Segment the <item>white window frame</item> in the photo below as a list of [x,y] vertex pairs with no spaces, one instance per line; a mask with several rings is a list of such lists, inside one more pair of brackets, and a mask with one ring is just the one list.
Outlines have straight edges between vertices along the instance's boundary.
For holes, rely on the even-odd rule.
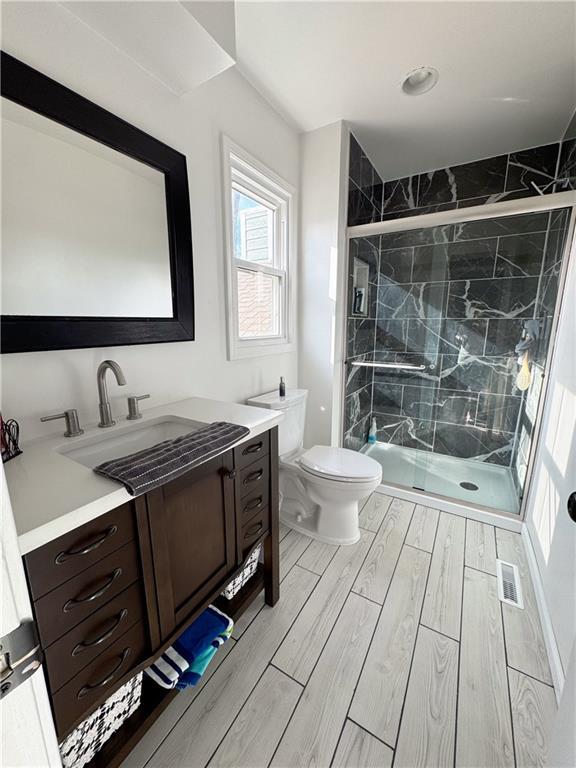
[[[228,352],[229,360],[290,352],[295,350],[295,312],[296,292],[295,288],[296,262],[295,254],[296,230],[295,214],[296,209],[294,188],[283,179],[223,134],[222,147],[224,234],[226,270],[226,301]],[[273,235],[278,262],[272,266],[234,258],[232,192],[237,183],[242,188],[265,205],[270,205],[279,211],[280,226],[275,226]],[[280,277],[280,335],[268,337],[240,338],[238,326],[237,270],[248,268],[253,271]]]

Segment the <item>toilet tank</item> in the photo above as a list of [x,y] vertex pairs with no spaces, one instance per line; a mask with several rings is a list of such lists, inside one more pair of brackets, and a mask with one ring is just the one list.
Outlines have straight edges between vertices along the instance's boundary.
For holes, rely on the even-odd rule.
[[285,416],[278,426],[279,434],[279,457],[285,457],[295,452],[303,446],[307,390],[299,389],[287,389],[285,398],[280,398],[277,390],[246,400],[248,405],[282,411]]

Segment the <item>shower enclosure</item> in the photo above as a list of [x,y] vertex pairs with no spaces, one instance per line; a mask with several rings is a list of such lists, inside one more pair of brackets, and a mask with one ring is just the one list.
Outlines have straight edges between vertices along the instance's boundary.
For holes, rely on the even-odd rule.
[[[346,355],[343,446],[368,453],[382,464],[384,485],[424,492],[485,509],[516,515],[520,512],[538,420],[539,406],[559,301],[572,210],[570,206],[542,209],[543,202],[525,201],[532,211],[509,213],[504,203],[483,212],[462,210],[425,216],[426,224],[438,220],[438,225],[417,227],[417,221],[405,219],[355,227],[350,231],[347,296]],[[375,420],[377,442],[367,443],[369,428]]]

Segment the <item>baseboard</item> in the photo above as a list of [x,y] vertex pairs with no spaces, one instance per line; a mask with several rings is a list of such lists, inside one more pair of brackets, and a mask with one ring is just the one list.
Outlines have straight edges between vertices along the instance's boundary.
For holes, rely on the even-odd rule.
[[544,590],[530,534],[527,526],[523,524],[521,532],[531,577],[534,588],[538,610],[543,631],[544,639],[557,701],[559,703],[565,680],[564,672],[550,616],[545,598]]
[[382,483],[375,491],[383,494],[400,498],[419,504],[498,527],[518,533],[521,533],[523,526],[521,520],[498,513],[492,513],[466,504],[462,504],[434,495]]

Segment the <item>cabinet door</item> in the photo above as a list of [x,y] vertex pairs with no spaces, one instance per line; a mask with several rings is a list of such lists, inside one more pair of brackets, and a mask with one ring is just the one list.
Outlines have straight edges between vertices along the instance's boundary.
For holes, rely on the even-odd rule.
[[234,479],[230,475],[233,468],[233,455],[230,451],[192,470],[181,477],[147,494],[148,511],[158,606],[161,639],[166,639],[178,625],[185,621],[200,603],[235,567]]

